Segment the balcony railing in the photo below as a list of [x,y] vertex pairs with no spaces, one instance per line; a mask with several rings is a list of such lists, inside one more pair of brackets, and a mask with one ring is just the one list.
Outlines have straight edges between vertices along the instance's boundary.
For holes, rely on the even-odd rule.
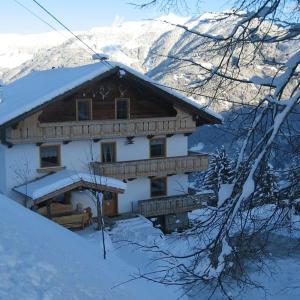
[[8,128],[6,134],[7,141],[14,144],[21,143],[59,141],[63,141],[85,139],[111,138],[118,137],[138,136],[183,133],[190,133],[194,131],[196,127],[194,122],[191,117],[169,117],[167,118],[157,118],[141,119],[119,120],[89,121],[73,122],[49,123],[23,124],[14,129],[12,128]]
[[165,215],[180,213],[191,211],[195,209],[201,208],[203,203],[206,200],[200,195],[180,195],[176,196],[166,197],[156,199],[142,200],[138,202],[138,213],[146,217],[149,217]]
[[202,171],[207,170],[208,166],[208,155],[204,154],[194,155],[162,158],[131,161],[126,161],[111,163],[102,163],[96,162],[92,163],[96,174],[120,179],[132,179],[140,177],[163,176],[186,173],[198,171]]

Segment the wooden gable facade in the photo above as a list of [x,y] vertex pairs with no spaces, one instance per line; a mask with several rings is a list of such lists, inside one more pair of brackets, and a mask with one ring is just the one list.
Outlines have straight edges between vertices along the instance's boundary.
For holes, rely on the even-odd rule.
[[91,120],[93,121],[117,119],[116,112],[116,102],[120,99],[128,100],[128,119],[148,118],[167,117],[175,117],[177,113],[172,104],[166,101],[149,89],[141,87],[136,83],[124,78],[120,78],[116,73],[107,78],[89,83],[85,87],[64,99],[53,102],[43,109],[38,119],[40,123],[61,122],[68,122],[77,121],[77,104],[78,100],[84,100],[91,101]]
[[[218,119],[201,109],[197,108],[174,95],[162,89],[158,86],[133,74],[126,72],[126,76],[121,76],[121,70],[116,69],[83,84],[45,103],[9,122],[2,130],[2,141],[8,145],[27,143],[38,143],[92,139],[157,135],[167,135],[180,133],[189,134],[195,131],[197,126],[204,124],[212,124],[219,123]],[[80,112],[84,112],[84,118],[80,118]],[[120,109],[122,115],[117,115]]]

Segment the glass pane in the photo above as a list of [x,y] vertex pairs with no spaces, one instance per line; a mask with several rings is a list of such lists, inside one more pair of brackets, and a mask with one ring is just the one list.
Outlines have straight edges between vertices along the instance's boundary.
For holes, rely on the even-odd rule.
[[153,139],[155,140],[150,140],[150,157],[164,157],[165,155],[165,139]]
[[44,167],[53,167],[58,166],[60,165],[59,158],[59,148],[56,146],[51,146],[47,147],[41,147],[40,149],[41,165],[42,169]]
[[104,143],[106,144],[102,144],[102,162],[115,162],[115,144],[113,143]]
[[117,100],[116,108],[117,110],[117,119],[127,119],[128,117],[128,105],[127,100]]
[[159,178],[157,179],[152,179],[151,182],[151,195],[152,197],[159,196],[165,196],[166,194],[166,178]]
[[92,119],[90,117],[91,114],[90,109],[90,101],[78,101],[78,120],[81,121],[88,120]]

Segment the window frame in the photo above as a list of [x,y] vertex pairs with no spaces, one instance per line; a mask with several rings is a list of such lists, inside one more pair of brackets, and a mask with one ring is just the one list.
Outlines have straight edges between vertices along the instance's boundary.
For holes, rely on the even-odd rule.
[[[104,163],[112,163],[117,162],[117,147],[116,142],[102,142],[100,148],[101,146],[101,162]],[[103,159],[103,153],[104,153],[103,149],[104,145],[107,145],[105,144],[109,144],[113,145],[113,156],[114,160],[111,162],[105,162]]]
[[[152,159],[159,158],[163,158],[167,157],[167,138],[165,137],[157,137],[149,139],[149,157]],[[151,153],[151,142],[155,140],[162,140],[164,141],[164,145],[163,150],[164,148],[164,154],[162,155],[157,156],[153,156]]]
[[[81,99],[76,99],[76,121],[82,122],[87,121],[92,121],[93,117],[92,106],[92,99],[90,98],[79,98]],[[90,117],[88,120],[79,120],[79,102],[87,102],[89,103],[89,107]]]
[[[61,166],[61,145],[59,144],[55,144],[51,145],[41,145],[39,148],[39,153],[40,169],[51,169],[60,168]],[[53,147],[57,148],[58,160],[58,165],[54,166],[42,166],[42,149],[45,148],[50,148],[48,147]]]
[[[130,119],[130,98],[124,98],[118,97],[120,98],[115,98],[115,119],[118,120],[126,120]],[[118,118],[118,112],[117,107],[118,107],[117,105],[118,101],[126,101],[127,105],[127,118]]]
[[[152,198],[156,198],[163,197],[167,196],[168,192],[168,183],[167,176],[163,176],[165,177],[156,177],[150,178],[150,197]],[[162,180],[166,181],[165,182],[165,190],[163,194],[157,195],[153,195],[152,184],[154,180],[159,180],[157,179]]]

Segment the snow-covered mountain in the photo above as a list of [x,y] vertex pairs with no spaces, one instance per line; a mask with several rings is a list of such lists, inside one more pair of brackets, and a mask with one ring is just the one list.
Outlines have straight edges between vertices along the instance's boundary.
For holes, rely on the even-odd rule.
[[[179,17],[175,15],[169,15],[153,20],[147,20],[131,22],[115,22],[111,27],[97,27],[85,32],[76,32],[79,37],[99,53],[107,54],[113,60],[121,62],[146,73],[151,77],[168,85],[186,89],[186,86],[195,80],[199,79],[198,70],[191,67],[182,62],[176,62],[166,56],[171,55],[178,57],[192,58],[211,67],[218,58],[209,56],[209,50],[204,47],[203,39],[171,24],[183,24],[189,28],[203,33],[218,34],[226,34],[232,25],[230,20],[226,20],[221,23],[213,21],[221,15],[214,13],[207,13],[200,16],[191,18]],[[0,49],[0,77],[5,82],[11,81],[27,74],[35,70],[41,70],[55,67],[80,65],[92,62],[92,53],[67,32],[53,32],[44,34],[28,35],[18,35],[4,34],[0,35],[1,42]],[[257,91],[252,86],[247,90],[239,86],[235,86],[228,97],[239,102],[256,95]],[[262,63],[259,59],[245,70],[240,70],[246,77],[250,74],[264,75],[268,70],[262,67]],[[286,48],[276,49],[277,55],[283,55],[299,46],[299,42],[295,42]],[[230,107],[229,101],[216,104],[213,109],[221,111]],[[208,86],[204,94],[208,95],[212,92],[213,88]],[[205,98],[197,98],[201,103],[208,103]],[[270,47],[269,52],[271,58],[275,50]]]
[[[34,70],[40,70],[55,67],[81,65],[92,61],[91,57],[92,53],[67,32],[61,31],[60,33],[56,32],[41,34],[20,35],[14,34],[1,34],[0,57],[0,76],[5,81],[10,81],[27,74]],[[75,32],[81,39],[97,52],[109,55],[111,59],[124,63],[145,72],[148,69],[143,65],[148,56],[149,50],[160,36],[174,28],[161,20],[166,20],[176,23],[185,23],[188,18],[178,17],[172,14],[158,19],[133,22],[115,23],[109,27],[97,27],[85,32]]]

